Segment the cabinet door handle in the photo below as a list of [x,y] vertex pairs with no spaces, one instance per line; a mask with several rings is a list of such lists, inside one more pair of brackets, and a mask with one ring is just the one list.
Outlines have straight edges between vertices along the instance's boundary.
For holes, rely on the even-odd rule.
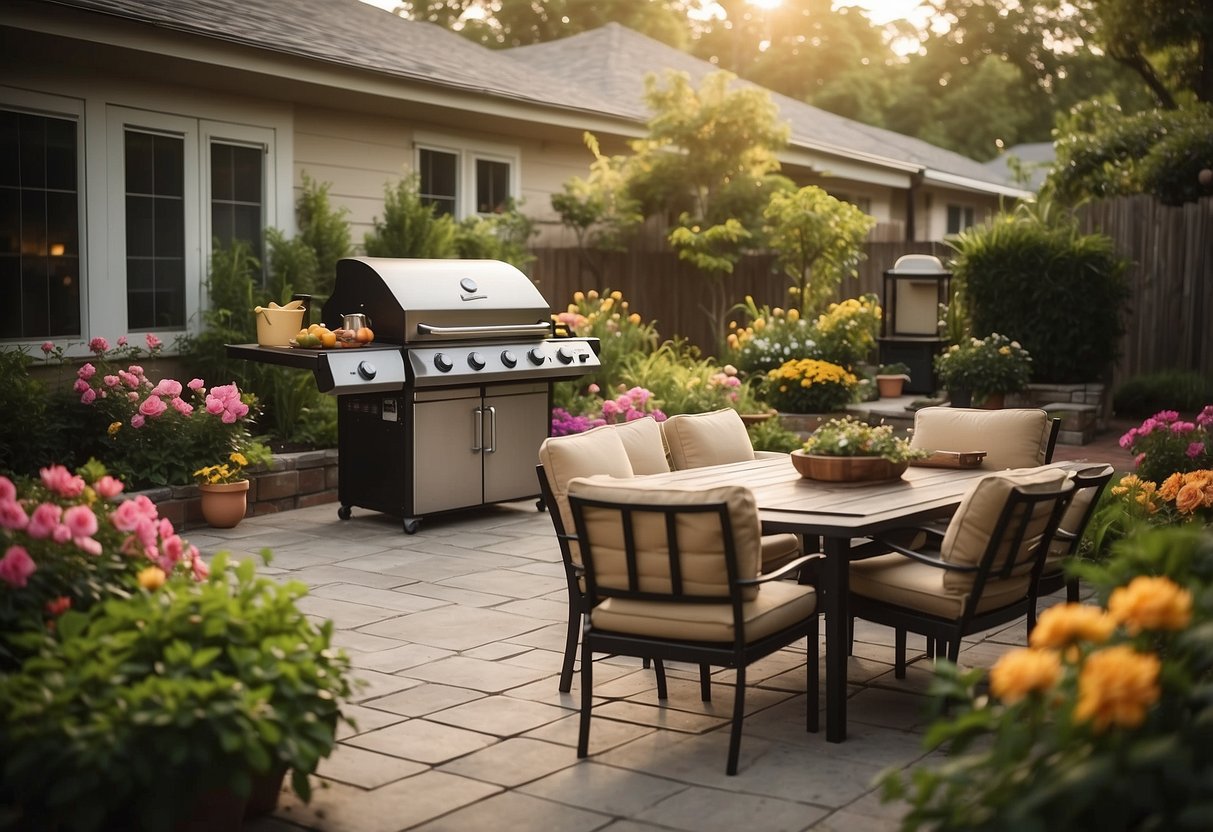
[[494,405],[487,407],[490,421],[490,445],[484,448],[484,453],[495,453],[497,441],[496,420],[496,413]]
[[474,431],[474,444],[471,450],[475,453],[479,453],[483,451],[483,408],[477,407],[472,410]]

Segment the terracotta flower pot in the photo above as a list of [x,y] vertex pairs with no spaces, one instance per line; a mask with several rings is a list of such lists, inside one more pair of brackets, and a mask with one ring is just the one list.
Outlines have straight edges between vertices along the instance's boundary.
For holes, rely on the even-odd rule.
[[874,482],[899,479],[908,466],[908,462],[891,462],[881,457],[869,456],[837,456],[810,454],[800,450],[794,450],[790,454],[793,465],[802,476],[808,479],[830,482]]
[[893,398],[901,396],[907,376],[901,374],[893,375],[881,375],[877,374],[875,377],[879,394],[883,398]]
[[250,484],[247,479],[233,483],[203,484],[198,486],[201,496],[201,511],[208,524],[217,528],[233,528],[244,518],[247,507],[247,494]]

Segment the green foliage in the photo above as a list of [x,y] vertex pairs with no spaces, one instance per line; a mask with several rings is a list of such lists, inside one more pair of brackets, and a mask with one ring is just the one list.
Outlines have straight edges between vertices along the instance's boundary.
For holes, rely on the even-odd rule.
[[296,203],[296,216],[299,239],[308,245],[314,253],[316,264],[315,280],[311,290],[314,295],[327,298],[331,294],[335,277],[336,261],[349,255],[351,246],[349,224],[346,218],[349,212],[347,208],[334,209],[329,200],[329,183],[319,184],[305,172],[302,176],[302,188]]
[[735,368],[718,366],[713,359],[701,357],[697,348],[681,342],[667,341],[650,354],[632,353],[624,357],[620,375],[625,387],[640,387],[650,391],[655,405],[667,415],[707,412],[731,406],[741,412],[756,412],[762,409],[750,384],[739,379]]
[[766,451],[784,453],[788,453],[801,447],[802,443],[800,436],[796,433],[786,429],[776,414],[767,419],[750,425],[746,428],[755,451]]
[[807,186],[793,193],[775,193],[763,211],[768,246],[776,252],[778,265],[790,279],[802,313],[820,312],[846,276],[858,277],[857,266],[863,255],[862,246],[875,221],[853,205],[838,200],[816,186]]
[[1196,371],[1174,370],[1163,370],[1130,378],[1120,385],[1113,393],[1113,406],[1117,415],[1142,419],[1166,409],[1173,409],[1185,412],[1195,412],[1206,402],[1213,401],[1213,380]]
[[[600,342],[599,368],[571,385],[557,383],[557,389],[583,389],[592,384],[609,393],[625,383],[624,369],[630,356],[648,355],[656,349],[660,340],[654,321],[645,322],[639,313],[630,310],[629,302],[624,299],[621,292],[604,289],[601,293],[596,290],[575,293],[565,312],[553,316],[554,321],[573,335],[598,338]],[[585,413],[572,399],[561,399],[555,403],[575,413]]]
[[54,461],[72,461],[64,458],[67,450],[64,414],[68,411],[65,397],[52,394],[43,383],[29,373],[33,360],[23,349],[0,349],[0,388],[9,417],[0,421],[0,472],[12,475],[34,474],[39,467]]
[[1056,130],[1057,161],[1046,184],[1060,200],[1071,203],[1084,199],[1143,193],[1153,195],[1166,204],[1176,205],[1196,200],[1211,192],[1198,181],[1199,171],[1213,167],[1213,105],[1205,103],[1174,110],[1150,110],[1126,116],[1116,107],[1092,100],[1079,109]]
[[256,341],[256,323],[252,311],[260,299],[255,287],[259,281],[260,266],[247,241],[235,239],[227,248],[217,247],[212,250],[209,277],[206,286],[211,309],[203,316],[209,328],[217,327],[236,337],[235,344]]
[[296,293],[313,294],[317,270],[317,260],[315,252],[306,241],[299,237],[288,239],[280,230],[271,228],[266,230],[266,239],[268,252],[269,278],[267,289],[270,298],[284,304]]
[[252,775],[283,766],[295,769],[295,785],[305,799],[310,795],[306,777],[333,748],[340,700],[350,695],[348,658],[331,648],[332,622],[317,627],[296,607],[307,588],[295,581],[283,586],[255,575],[251,559],[229,569],[226,556],[219,554],[205,583],[177,577],[155,591],[139,590],[94,606],[88,613],[66,612],[55,636],[30,636],[35,652],[18,671],[0,678],[0,748],[5,761],[0,800],[23,817],[75,830],[123,828],[168,829],[209,789],[225,787],[247,796]]
[[509,200],[504,211],[487,216],[471,216],[462,221],[457,228],[455,239],[456,256],[463,259],[492,259],[507,262],[523,270],[536,258],[529,253],[528,242],[536,233],[534,221],[518,211],[514,200]]
[[955,251],[953,268],[973,332],[1004,332],[1021,343],[1034,357],[1032,380],[1045,383],[1078,383],[1102,377],[1115,361],[1123,328],[1122,317],[1128,293],[1124,261],[1115,254],[1110,239],[1100,234],[1083,235],[1073,220],[1058,215],[1047,202],[1033,208],[1020,205],[1014,212],[1001,214],[989,225],[970,228],[948,242]]
[[396,186],[385,185],[384,218],[375,217],[373,230],[365,235],[364,247],[367,255],[372,257],[447,258],[456,256],[457,225],[449,215],[437,215],[434,206],[422,203],[418,190],[418,176],[410,175],[400,179]]
[[934,365],[940,382],[951,392],[965,390],[982,397],[990,394],[1019,392],[1025,388],[1030,380],[1032,356],[1015,341],[997,332],[982,339],[974,337],[953,345],[934,358]]
[[849,416],[829,420],[816,429],[802,447],[807,453],[830,456],[874,456],[896,463],[922,458],[929,454],[924,450],[912,448],[908,440],[895,435],[892,425],[873,426],[864,421]]
[[870,294],[831,305],[813,320],[802,316],[796,306],[786,311],[779,307],[758,307],[750,296],[739,307],[749,323],[728,336],[726,356],[744,373],[766,372],[792,359],[816,358],[848,368],[854,368],[865,361],[875,347],[881,313],[876,297]]
[[636,201],[628,195],[625,169],[627,158],[620,156],[610,157],[603,154],[596,138],[587,131],[582,138],[594,157],[587,180],[575,176],[564,183],[561,192],[551,194],[551,207],[560,215],[562,224],[573,231],[583,258],[588,257],[587,249],[622,251],[631,232],[644,220]]

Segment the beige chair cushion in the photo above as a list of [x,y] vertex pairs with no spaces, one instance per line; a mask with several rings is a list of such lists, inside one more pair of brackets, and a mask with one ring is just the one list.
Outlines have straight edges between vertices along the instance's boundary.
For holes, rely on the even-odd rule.
[[987,452],[981,467],[994,471],[1010,468],[1025,468],[1043,464],[1049,436],[1049,418],[1045,410],[1026,408],[992,410],[940,407],[927,407],[916,411],[911,444],[914,448],[934,451]]
[[[969,595],[968,590],[958,591],[945,585],[945,570],[919,563],[899,554],[893,553],[852,562],[850,566],[850,589],[855,594],[904,607],[948,619],[956,619],[962,614]],[[1027,589],[1029,577],[1014,577],[1009,579],[987,581],[978,605],[979,613],[995,609],[1023,598]]]
[[617,433],[622,441],[634,475],[638,476],[669,472],[670,468],[659,423],[649,416],[614,426],[613,430]]
[[762,573],[770,573],[801,555],[800,540],[796,534],[771,534],[761,536],[761,562],[760,569]]
[[[620,478],[631,478],[633,473],[625,447],[619,433],[611,426],[602,426],[579,434],[546,438],[539,448],[539,458],[556,502],[565,533],[574,535],[575,531],[567,500],[567,485],[572,478],[599,475]],[[581,563],[579,546],[571,545],[570,550],[574,562]]]
[[[594,628],[615,632],[705,642],[732,642],[736,638],[731,604],[685,604],[612,598],[601,602],[590,614]],[[762,585],[756,597],[743,603],[742,608],[744,635],[747,643],[767,636],[803,621],[816,612],[816,596],[813,587],[780,581],[774,581]]]
[[680,470],[746,461],[754,459],[754,451],[743,421],[735,410],[726,408],[708,413],[674,415],[660,425],[673,469]]
[[[712,487],[665,487],[646,485],[643,478],[626,481],[597,477],[572,479],[568,484],[568,495],[626,505],[695,506],[712,503],[725,503],[733,530],[738,579],[752,579],[758,575],[761,551],[759,518],[754,497],[748,489],[735,485]],[[685,512],[675,517],[684,592],[697,595],[729,597],[729,583],[721,527],[715,514]],[[619,510],[587,507],[585,514],[587,539],[593,553],[595,581],[605,588],[628,588],[623,527]],[[651,592],[671,592],[665,515],[654,513],[633,514],[639,590]]]
[[[980,562],[990,541],[1000,514],[1015,487],[1028,489],[1057,490],[1070,476],[1065,470],[1053,468],[1014,469],[985,476],[976,483],[965,496],[949,524],[940,547],[940,557],[944,562],[974,566]],[[1020,550],[1014,554],[1017,560],[1038,543],[1048,523],[1053,504],[1046,502],[1037,505]],[[967,593],[973,586],[974,574],[945,571],[943,585],[953,594]],[[997,569],[1012,553],[1008,542],[996,555],[993,568]],[[1015,569],[1026,583],[1032,562],[1027,561]]]

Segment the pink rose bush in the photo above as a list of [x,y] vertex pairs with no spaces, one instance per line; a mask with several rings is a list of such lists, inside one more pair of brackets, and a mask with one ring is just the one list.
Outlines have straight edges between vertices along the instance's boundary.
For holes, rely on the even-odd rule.
[[1161,482],[1173,474],[1213,468],[1213,405],[1207,405],[1191,420],[1184,420],[1177,411],[1162,411],[1143,421],[1141,425],[1131,429],[1120,438],[1119,445],[1136,455],[1137,474],[1141,479]]
[[[103,461],[121,479],[134,488],[189,484],[196,469],[227,459],[233,453],[241,453],[258,462],[269,452],[252,440],[248,430],[257,413],[257,400],[232,383],[208,387],[205,381],[195,378],[186,383],[168,377],[154,381],[147,375],[143,360],[158,358],[163,341],[149,332],[145,337],[146,349],[127,344],[123,338],[112,351],[107,340],[96,336],[88,345],[96,360],[84,363],[76,372],[73,390],[90,413],[87,420],[95,426],[96,438],[84,451]],[[49,341],[42,350],[49,358],[63,352]],[[115,365],[115,358],[129,363],[124,367]]]
[[16,481],[0,475],[0,669],[15,656],[16,649],[7,639],[19,633],[54,625],[57,616],[68,609],[84,610],[107,597],[129,593],[137,584],[138,572],[152,565],[171,575],[176,571],[202,580],[208,571],[195,546],[186,543],[146,496],[117,501],[125,486],[93,461],[76,474],[57,464],[41,469],[39,477]]

